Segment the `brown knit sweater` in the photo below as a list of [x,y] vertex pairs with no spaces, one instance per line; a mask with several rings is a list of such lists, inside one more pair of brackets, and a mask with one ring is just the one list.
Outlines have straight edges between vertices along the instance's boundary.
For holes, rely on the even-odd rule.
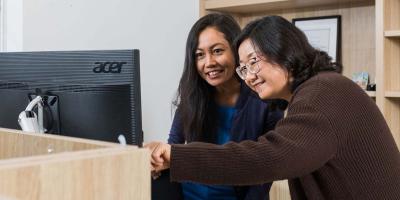
[[262,136],[256,141],[244,141],[240,143],[229,143],[223,146],[204,143],[191,143],[187,145],[173,145],[171,153],[171,181],[190,181],[208,184],[241,185],[259,184],[276,180],[289,179],[289,185],[292,199],[388,199],[400,199],[400,154],[385,120],[372,99],[358,86],[348,79],[339,74],[331,72],[323,72],[310,79],[297,88],[289,105],[287,117],[279,122],[274,130],[269,132]]

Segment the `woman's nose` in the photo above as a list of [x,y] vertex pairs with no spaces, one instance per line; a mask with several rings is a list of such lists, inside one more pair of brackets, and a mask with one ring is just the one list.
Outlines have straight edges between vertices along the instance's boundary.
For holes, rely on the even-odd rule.
[[257,79],[257,75],[255,73],[247,72],[246,77],[246,81],[247,81],[251,82],[256,80]]
[[213,55],[206,55],[205,62],[205,66],[207,67],[211,67],[215,65],[216,63],[215,59]]

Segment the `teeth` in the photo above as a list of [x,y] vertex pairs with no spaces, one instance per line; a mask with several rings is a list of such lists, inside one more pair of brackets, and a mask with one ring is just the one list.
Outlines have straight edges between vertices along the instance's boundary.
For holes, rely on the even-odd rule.
[[217,74],[219,72],[215,71],[214,71],[209,73],[211,74],[209,75],[213,76]]
[[219,75],[220,71],[212,71],[207,74],[211,77],[215,77],[218,73]]

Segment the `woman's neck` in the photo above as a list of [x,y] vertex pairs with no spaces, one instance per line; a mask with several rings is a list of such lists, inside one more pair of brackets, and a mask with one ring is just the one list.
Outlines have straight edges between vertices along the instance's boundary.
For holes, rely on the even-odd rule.
[[239,97],[240,91],[240,83],[236,78],[232,78],[232,79],[223,84],[223,85],[216,87],[216,90],[215,99],[218,105],[229,106],[234,107]]

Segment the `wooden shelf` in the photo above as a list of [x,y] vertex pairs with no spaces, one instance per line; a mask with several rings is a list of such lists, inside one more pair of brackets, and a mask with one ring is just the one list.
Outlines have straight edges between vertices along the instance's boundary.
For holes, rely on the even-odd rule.
[[400,91],[386,91],[385,93],[385,97],[394,98],[400,98]]
[[246,13],[266,11],[272,10],[289,9],[324,6],[341,4],[345,3],[362,2],[374,2],[370,0],[205,0],[204,5],[205,10],[214,11],[218,11],[234,13]]
[[400,37],[400,30],[392,30],[388,31],[385,31],[384,34],[385,37]]
[[376,97],[376,92],[374,91],[364,91],[366,92],[368,96],[373,97],[373,98]]

